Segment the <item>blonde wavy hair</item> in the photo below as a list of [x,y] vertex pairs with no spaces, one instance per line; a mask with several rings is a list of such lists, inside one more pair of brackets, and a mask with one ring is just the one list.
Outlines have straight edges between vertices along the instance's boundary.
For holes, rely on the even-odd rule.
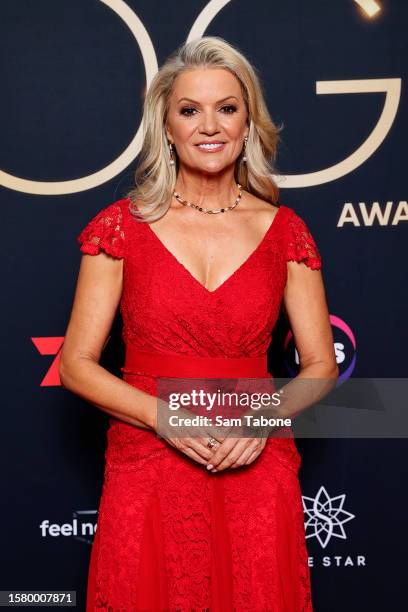
[[[198,68],[223,68],[230,71],[239,80],[248,115],[249,132],[246,148],[246,163],[242,163],[242,153],[236,160],[234,178],[247,191],[265,200],[276,204],[279,196],[279,189],[273,177],[280,129],[276,127],[268,111],[262,89],[261,80],[256,70],[238,49],[217,36],[205,36],[182,45],[172,53],[155,75],[145,96],[142,122],[143,130],[143,142],[135,175],[135,186],[126,195],[131,201],[129,208],[132,214],[140,221],[152,222],[163,216],[170,207],[180,162],[175,154],[175,165],[170,165],[170,152],[165,127],[170,97],[175,79],[184,72]],[[137,200],[143,201],[143,212],[135,208]]]

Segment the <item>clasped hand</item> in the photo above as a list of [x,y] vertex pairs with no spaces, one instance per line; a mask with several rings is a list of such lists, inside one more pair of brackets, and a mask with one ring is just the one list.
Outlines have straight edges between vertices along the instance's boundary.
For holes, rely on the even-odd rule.
[[[182,427],[177,428],[177,436],[174,435],[174,427],[170,427],[167,423],[160,428],[159,435],[171,445],[208,469],[212,472],[219,472],[229,468],[233,469],[250,464],[260,455],[265,447],[268,438],[264,430],[258,429],[249,435],[244,435],[248,431],[244,426],[220,427],[205,425],[194,425],[194,435],[189,435],[190,430],[186,430],[186,436]],[[178,419],[190,418],[195,415],[184,409],[178,409]],[[209,438],[213,438],[216,442],[212,448],[208,448]]]

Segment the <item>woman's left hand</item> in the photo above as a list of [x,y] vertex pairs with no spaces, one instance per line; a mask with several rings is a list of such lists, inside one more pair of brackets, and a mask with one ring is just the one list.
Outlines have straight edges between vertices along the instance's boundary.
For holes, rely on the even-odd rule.
[[217,472],[222,471],[228,468],[237,468],[252,463],[262,452],[265,447],[268,437],[236,438],[227,437],[219,444],[214,448],[212,458],[208,461],[207,468],[213,472]]

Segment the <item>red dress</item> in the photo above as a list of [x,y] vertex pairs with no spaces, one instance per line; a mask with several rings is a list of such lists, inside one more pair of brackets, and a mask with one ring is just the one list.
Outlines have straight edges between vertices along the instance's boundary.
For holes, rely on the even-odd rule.
[[[86,612],[101,610],[115,612],[312,612],[312,604],[303,512],[298,475],[301,459],[292,437],[269,438],[263,452],[248,466],[211,473],[150,430],[136,427],[110,417],[105,456],[105,474],[89,568]],[[157,356],[156,367],[148,367],[149,359],[136,368],[129,359],[122,371],[126,382],[153,395],[157,393],[156,376],[163,374],[159,369],[173,363],[173,372],[181,364],[219,364],[226,368],[231,362],[238,376],[258,368],[257,376],[270,376],[262,367],[280,307],[287,278],[287,260],[295,260],[317,270],[321,265],[320,253],[304,221],[289,207],[281,205],[262,241],[242,265],[217,289],[209,291],[170,253],[148,224],[136,221],[128,209],[130,200],[122,198],[101,210],[83,229],[78,238],[83,253],[96,255],[101,249],[115,257],[124,259],[124,278],[120,309],[124,324],[122,332],[128,355]],[[180,376],[187,376],[184,368],[180,366]]]

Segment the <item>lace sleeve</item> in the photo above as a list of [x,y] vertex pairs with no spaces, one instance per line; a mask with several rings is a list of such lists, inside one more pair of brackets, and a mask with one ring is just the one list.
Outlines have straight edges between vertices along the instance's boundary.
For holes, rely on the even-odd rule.
[[320,269],[322,265],[321,257],[316,244],[305,222],[293,211],[288,223],[287,257],[287,261],[303,262],[309,267],[313,269]]
[[92,255],[98,255],[102,249],[110,255],[117,258],[123,258],[125,253],[125,234],[123,224],[123,214],[122,209],[119,203],[115,202],[100,211],[90,220],[77,237],[77,240],[80,245],[80,250],[84,253]]

